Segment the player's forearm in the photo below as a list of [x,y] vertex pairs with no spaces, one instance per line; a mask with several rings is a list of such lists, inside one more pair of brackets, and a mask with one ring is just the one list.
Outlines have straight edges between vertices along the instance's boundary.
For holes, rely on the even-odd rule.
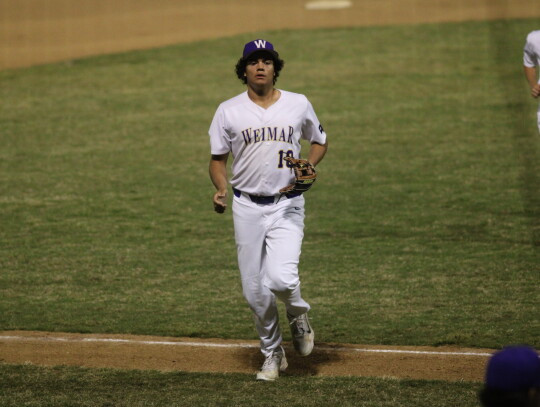
[[530,67],[524,66],[524,70],[525,76],[530,88],[532,88],[537,85],[538,82],[537,77],[536,68],[532,68]]
[[209,168],[209,172],[211,180],[215,187],[219,191],[223,191],[227,189],[228,182],[227,179],[227,171],[226,167],[227,159],[222,156],[213,156],[210,160]]
[[328,147],[328,142],[323,145],[315,143],[311,144],[311,145],[308,157],[308,161],[314,166],[316,166],[324,157],[327,151]]
[[534,98],[538,98],[540,95],[540,85],[539,83],[538,85],[536,68],[532,68],[530,67],[524,66],[524,70],[527,81],[529,84],[531,95]]

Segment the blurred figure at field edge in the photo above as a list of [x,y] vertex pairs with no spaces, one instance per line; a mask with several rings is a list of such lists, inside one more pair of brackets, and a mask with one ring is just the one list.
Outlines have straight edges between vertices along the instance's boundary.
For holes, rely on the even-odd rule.
[[490,359],[487,366],[484,386],[478,395],[482,406],[487,407],[540,407],[540,358],[537,352],[533,348],[526,346],[511,346],[495,353]]
[[[540,30],[536,30],[531,32],[527,35],[523,58],[524,70],[526,79],[530,88],[531,96],[537,99],[540,95],[540,81],[538,78],[538,68],[540,65]],[[537,113],[537,124],[540,132],[540,104]]]

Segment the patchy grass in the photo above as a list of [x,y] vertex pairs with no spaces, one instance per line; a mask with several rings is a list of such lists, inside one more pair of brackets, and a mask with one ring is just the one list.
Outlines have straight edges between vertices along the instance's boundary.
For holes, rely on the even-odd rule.
[[[450,344],[496,348],[508,343],[523,342],[539,345],[538,299],[540,159],[538,134],[535,123],[536,103],[529,98],[519,62],[526,33],[538,25],[538,20],[259,33],[279,46],[286,64],[278,86],[309,95],[329,135],[330,150],[319,168],[320,179],[307,196],[306,234],[301,261],[302,291],[313,307],[312,318],[320,341],[412,345]],[[195,44],[79,60],[69,63],[0,72],[0,142],[0,329],[123,333],[252,339],[256,336],[248,308],[241,297],[230,212],[221,217],[212,212],[212,188],[207,171],[209,152],[207,130],[218,102],[245,90],[233,73],[238,47],[248,37],[242,36]],[[303,46],[307,43],[315,44],[308,53]]]

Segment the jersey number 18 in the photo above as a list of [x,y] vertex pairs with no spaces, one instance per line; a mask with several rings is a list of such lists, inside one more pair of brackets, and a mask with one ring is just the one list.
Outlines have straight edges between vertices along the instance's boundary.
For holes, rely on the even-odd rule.
[[278,168],[282,169],[285,166],[289,167],[287,168],[292,168],[292,166],[289,162],[284,160],[285,157],[294,157],[294,154],[292,150],[285,151],[281,150],[280,150],[278,154],[279,154],[279,159]]

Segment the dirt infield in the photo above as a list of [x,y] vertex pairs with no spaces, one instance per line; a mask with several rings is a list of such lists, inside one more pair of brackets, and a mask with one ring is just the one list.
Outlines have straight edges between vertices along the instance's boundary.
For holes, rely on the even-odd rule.
[[[94,55],[161,46],[262,30],[395,24],[536,17],[540,16],[540,0],[354,0],[350,8],[330,10],[308,10],[301,0],[275,0],[271,3],[240,0],[223,2],[212,0],[124,0],[120,1],[96,0],[75,3],[70,0],[0,0],[0,69],[15,68]],[[0,362],[115,368],[253,373],[263,360],[256,342],[103,335],[81,335],[62,333],[0,331]],[[297,358],[287,343],[286,348],[290,361],[289,375],[346,376],[350,375],[428,379],[480,381],[490,350],[472,349],[384,347],[319,343],[310,358]]]
[[264,30],[370,25],[401,24],[509,18],[520,18],[540,16],[540,2],[535,0],[352,0],[349,8],[330,10],[308,10],[305,3],[311,0],[275,0],[270,3],[242,0],[219,1],[211,0],[123,0],[119,1],[101,0],[88,0],[80,3],[69,0],[0,0],[0,69],[20,67],[93,55],[153,47]]
[[[8,331],[0,333],[0,362],[20,364],[29,363],[46,366],[61,365],[168,371],[256,373],[263,361],[257,341],[226,341],[214,339],[175,338],[123,335],[106,335]],[[455,381],[481,381],[487,360],[492,351],[487,349],[472,349],[413,347],[367,346],[317,343],[311,356],[304,358],[296,356],[290,343],[285,343],[284,347],[289,361],[288,375],[385,377]]]

